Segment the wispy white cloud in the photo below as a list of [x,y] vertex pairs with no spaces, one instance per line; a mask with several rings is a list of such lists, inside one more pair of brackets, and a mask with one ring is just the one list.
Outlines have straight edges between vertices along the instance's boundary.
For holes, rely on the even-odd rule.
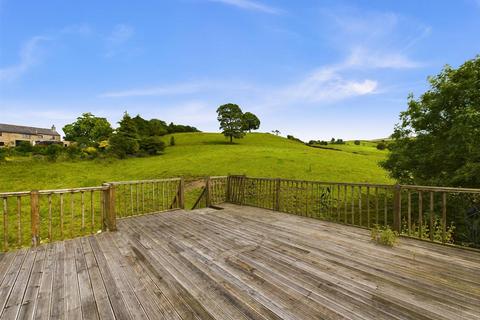
[[390,52],[374,51],[368,48],[362,47],[355,47],[351,52],[344,66],[374,69],[378,68],[395,69],[404,69],[421,67],[424,64],[413,60],[400,52]]
[[278,8],[261,3],[256,1],[250,0],[210,0],[208,1],[221,3],[237,7],[242,9],[261,12],[271,14],[280,14],[284,12],[284,11]]
[[333,67],[326,67],[313,72],[297,84],[291,85],[281,89],[275,94],[271,95],[270,101],[275,104],[304,103],[327,103],[357,96],[369,95],[374,93],[378,86],[378,82],[374,80],[368,79],[357,80],[349,79],[339,73],[337,68]]
[[119,24],[114,27],[111,33],[107,36],[106,41],[106,52],[105,56],[110,57],[115,55],[122,51],[122,46],[126,43],[133,37],[135,32],[133,27],[125,24]]
[[417,61],[411,57],[411,52],[414,47],[431,34],[432,28],[421,23],[391,12],[369,12],[364,10],[360,11],[351,7],[324,11],[324,15],[333,36],[329,38],[337,49],[346,53],[347,57],[343,67],[360,68],[370,68],[407,69],[423,67],[425,63]]
[[70,25],[56,31],[34,36],[29,39],[21,46],[19,54],[19,61],[15,64],[6,67],[0,68],[0,81],[10,81],[15,80],[21,77],[33,67],[41,62],[43,58],[46,49],[45,46],[46,43],[58,40],[63,36],[72,35],[89,35],[92,31],[89,25],[84,24],[79,25]]
[[20,58],[18,63],[10,66],[6,67],[0,69],[0,81],[8,81],[17,79],[25,73],[39,61],[40,50],[41,44],[51,39],[46,36],[34,36],[27,41],[21,48],[19,54]]

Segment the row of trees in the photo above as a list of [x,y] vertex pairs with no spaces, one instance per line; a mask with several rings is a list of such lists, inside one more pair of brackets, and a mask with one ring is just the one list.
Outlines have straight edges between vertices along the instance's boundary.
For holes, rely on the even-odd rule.
[[250,112],[243,112],[239,106],[235,104],[229,103],[220,106],[217,110],[217,119],[220,125],[220,129],[224,135],[226,137],[230,139],[230,143],[233,143],[233,139],[239,139],[244,137],[246,131],[250,132],[253,130],[258,130],[260,126],[260,121],[256,115]]
[[126,111],[124,115],[119,123],[119,127],[114,130],[106,118],[97,117],[90,113],[85,113],[73,123],[64,126],[65,140],[75,143],[69,148],[78,148],[84,150],[95,150],[98,152],[106,152],[120,158],[124,158],[128,156],[145,155],[154,155],[159,153],[164,150],[165,146],[161,136],[172,133],[185,132],[196,132],[200,131],[194,127],[183,125],[179,125],[172,123],[168,124],[164,121],[157,119],[153,119],[147,120],[138,115],[132,118]]

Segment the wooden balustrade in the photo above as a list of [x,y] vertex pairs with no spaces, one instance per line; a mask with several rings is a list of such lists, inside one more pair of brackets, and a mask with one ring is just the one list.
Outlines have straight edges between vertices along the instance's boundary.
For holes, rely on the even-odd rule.
[[[450,243],[454,240],[465,245],[480,246],[480,189],[451,188],[420,186],[330,182],[264,178],[254,178],[243,176],[207,177],[203,191],[192,209],[214,206],[225,202],[273,210],[367,228],[377,225],[389,226],[403,235],[437,242]],[[112,182],[96,187],[0,193],[0,209],[3,214],[3,227],[0,231],[1,248],[6,251],[12,248],[32,245],[110,230],[115,232],[117,219],[146,214],[185,208],[185,186],[183,178]]]
[[1,209],[3,216],[3,227],[0,231],[0,240],[4,243],[0,246],[3,251],[24,246],[37,246],[42,243],[76,237],[108,230],[116,231],[116,220],[120,218],[180,208],[184,208],[184,183],[182,178],[172,179],[150,180],[105,183],[101,186],[68,189],[43,190],[27,192],[10,192],[0,193]]
[[454,240],[458,243],[480,247],[480,189],[435,187],[427,186],[395,185],[359,183],[346,183],[248,177],[244,176],[228,176],[227,201],[232,203],[257,207],[367,228],[377,225],[389,226],[400,234],[436,242],[450,243]]

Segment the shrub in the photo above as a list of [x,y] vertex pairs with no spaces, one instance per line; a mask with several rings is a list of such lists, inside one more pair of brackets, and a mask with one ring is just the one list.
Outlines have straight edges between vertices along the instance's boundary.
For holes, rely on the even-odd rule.
[[388,226],[382,227],[378,225],[374,225],[374,226],[371,230],[371,236],[372,240],[379,244],[388,246],[392,247],[397,243],[398,239],[398,233],[394,231]]
[[379,150],[385,150],[387,147],[385,143],[383,142],[381,142],[377,144],[376,148]]
[[360,140],[355,140],[354,143],[356,145],[360,145],[361,144]]
[[165,144],[159,136],[151,136],[149,137],[142,137],[139,141],[139,149],[147,154],[151,155],[155,155],[159,153],[165,149]]
[[31,143],[27,141],[21,141],[15,148],[16,151],[23,154],[28,153],[33,151],[33,147]]
[[61,153],[63,151],[63,147],[61,145],[57,144],[51,144],[45,148],[45,154],[50,161],[56,161],[58,157]]
[[[432,225],[433,233],[433,240],[436,242],[443,242],[442,239],[443,230],[442,226],[441,219],[436,216],[433,221],[433,227]],[[454,233],[456,228],[453,222],[451,224],[446,226],[445,243],[454,244]],[[424,239],[428,239],[430,236],[429,217],[427,214],[421,228],[421,237]],[[410,233],[412,236],[419,237],[420,225],[413,223],[411,227],[411,231]],[[408,234],[408,223],[404,218],[402,221],[402,234]]]
[[170,144],[169,142],[170,146],[174,146],[175,144],[175,140],[174,136],[171,136],[170,140]]
[[71,143],[65,150],[67,155],[69,159],[74,160],[72,159],[78,158],[81,154],[81,150],[76,143]]
[[139,144],[137,139],[128,136],[121,133],[117,133],[112,136],[109,141],[109,149],[111,153],[119,158],[123,159],[127,157],[127,155],[134,155],[138,153],[139,149]]

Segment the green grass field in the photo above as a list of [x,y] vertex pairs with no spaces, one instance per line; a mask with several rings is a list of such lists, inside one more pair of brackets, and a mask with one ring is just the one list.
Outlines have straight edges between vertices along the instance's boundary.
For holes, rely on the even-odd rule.
[[[160,156],[119,160],[100,160],[50,163],[45,161],[38,161],[28,158],[0,164],[0,191],[19,191],[37,189],[95,186],[108,181],[135,180],[184,176],[187,180],[211,175],[244,174],[251,176],[289,178],[311,180],[355,182],[388,183],[392,182],[385,171],[377,165],[386,155],[386,151],[377,150],[374,143],[363,142],[359,147],[351,143],[331,146],[342,151],[313,148],[291,140],[269,134],[257,133],[247,134],[244,139],[238,140],[232,145],[219,133],[185,133],[175,135],[176,146],[167,147],[164,154]],[[170,136],[164,136],[165,142],[170,141]]]

